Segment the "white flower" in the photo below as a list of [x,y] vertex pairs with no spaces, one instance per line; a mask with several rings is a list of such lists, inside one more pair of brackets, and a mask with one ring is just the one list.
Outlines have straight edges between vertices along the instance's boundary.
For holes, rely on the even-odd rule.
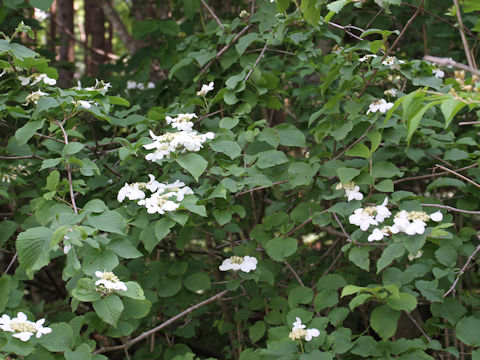
[[377,228],[373,230],[372,235],[371,233],[368,237],[368,240],[369,242],[382,240],[385,236],[389,236],[391,232],[390,227],[388,226],[386,226],[381,229]]
[[409,261],[411,261],[415,259],[420,258],[423,254],[424,253],[420,250],[419,250],[416,255],[414,255],[410,253],[409,253],[407,257],[408,257]]
[[68,254],[69,250],[70,251],[72,247],[70,244],[66,244],[65,246],[64,244],[63,250],[64,254]]
[[382,204],[378,206],[376,206],[376,213],[375,220],[380,223],[384,221],[385,218],[389,218],[391,215],[391,213],[386,206],[388,203],[388,197],[386,197]]
[[143,83],[138,83],[137,85],[137,89],[142,90],[146,89],[145,88],[145,87]]
[[258,262],[258,260],[254,257],[247,256],[243,257],[236,256],[232,256],[231,258],[225,259],[219,267],[219,270],[224,271],[233,270],[235,271],[240,270],[244,272],[248,273],[253,270],[255,270]]
[[430,219],[436,222],[438,222],[442,221],[443,217],[443,214],[439,211],[436,212],[431,214],[430,215]]
[[384,94],[387,96],[392,97],[396,97],[397,95],[397,90],[393,88],[389,89],[388,89],[384,91]]
[[177,129],[181,131],[184,131],[191,132],[194,124],[190,121],[194,118],[197,118],[197,115],[193,113],[187,113],[185,114],[178,114],[176,118],[173,118],[169,116],[166,116],[166,120],[169,125],[170,123],[172,127]]
[[148,89],[152,89],[155,88],[155,84],[152,82],[148,82],[147,87]]
[[363,195],[360,191],[360,187],[356,185],[353,189],[345,189],[345,195],[348,199],[348,201],[355,200],[359,200],[359,201],[363,199]]
[[351,224],[359,226],[362,231],[366,231],[369,227],[371,225],[378,225],[378,223],[375,219],[373,215],[375,212],[375,207],[366,207],[365,209],[361,208],[355,210],[353,214],[349,216],[349,221]]
[[8,315],[4,314],[0,319],[0,329],[7,332],[11,332],[15,333],[12,336],[17,338],[25,342],[29,340],[31,336],[35,334],[36,338],[40,338],[42,335],[50,333],[52,328],[44,327],[43,326],[45,319],[41,319],[35,322],[29,321],[26,315],[22,312],[18,312],[16,318],[11,319]]
[[209,84],[203,84],[200,91],[197,92],[197,96],[200,96],[205,97],[207,94],[209,92],[213,90],[214,90],[214,82],[210,82]]
[[302,324],[300,318],[296,316],[296,320],[293,324],[292,330],[291,331],[289,335],[289,337],[292,341],[304,339],[306,341],[311,341],[313,337],[317,337],[320,335],[320,331],[316,328],[306,329],[306,325]]
[[302,236],[302,240],[304,244],[311,244],[317,240],[321,237],[321,234],[309,233],[311,234],[303,235]]
[[363,62],[369,60],[371,58],[375,58],[378,56],[374,54],[367,54],[362,57],[358,59],[358,61]]
[[163,190],[159,190],[148,198],[138,201],[138,205],[146,207],[148,213],[152,214],[156,213],[163,214],[168,211],[169,212],[175,211],[179,206],[179,204],[169,199],[170,197],[175,196],[175,192],[163,193]]
[[29,94],[26,98],[26,105],[30,102],[34,102],[32,103],[37,104],[38,100],[43,96],[48,95],[48,94],[39,90]]
[[385,60],[383,62],[382,60],[382,65],[389,66],[390,68],[391,69],[396,70],[400,70],[400,66],[399,65],[404,63],[406,62],[402,60],[398,60],[396,57],[392,56],[387,56]]
[[136,82],[132,80],[128,80],[127,83],[127,90],[134,89],[136,89],[137,85],[137,83]]
[[77,100],[72,102],[74,105],[83,107],[83,108],[87,109],[91,108],[91,104],[95,102],[94,101],[88,100]]
[[382,113],[384,113],[394,106],[394,104],[386,101],[387,100],[381,99],[375,101],[369,105],[369,109],[366,114],[368,115],[371,112],[375,113],[375,112],[379,111]]
[[435,77],[440,78],[444,78],[445,74],[441,69],[433,69],[432,72],[433,73]]
[[34,14],[35,18],[40,22],[41,22],[45,21],[48,17],[48,14],[40,9],[36,8],[35,7]]
[[24,86],[28,85],[30,82],[30,77],[17,76],[19,77],[17,78],[21,81],[21,85]]
[[106,272],[96,271],[95,274],[96,277],[100,278],[100,280],[97,280],[95,283],[96,286],[102,286],[107,290],[127,291],[127,288],[125,284],[121,281],[120,282],[117,276],[116,276],[111,272]]
[[131,184],[125,183],[125,185],[120,189],[118,195],[117,194],[117,199],[121,204],[125,198],[126,196],[129,200],[133,200],[144,199],[145,197],[145,193],[139,188],[139,184],[137,183]]

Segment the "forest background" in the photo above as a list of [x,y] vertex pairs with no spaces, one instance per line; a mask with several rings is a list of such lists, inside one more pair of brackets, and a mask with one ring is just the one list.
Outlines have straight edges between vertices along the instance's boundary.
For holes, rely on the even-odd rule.
[[0,161],[0,359],[53,360],[149,359],[180,360],[207,359],[403,359],[480,360],[480,300],[478,268],[480,203],[479,132],[480,73],[477,67],[480,25],[480,2],[476,0],[230,0],[119,0],[3,0],[0,6]]

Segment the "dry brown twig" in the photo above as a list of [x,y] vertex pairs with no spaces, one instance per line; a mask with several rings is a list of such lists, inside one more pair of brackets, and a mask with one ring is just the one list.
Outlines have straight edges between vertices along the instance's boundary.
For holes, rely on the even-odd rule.
[[457,62],[450,58],[432,56],[430,55],[424,55],[424,60],[431,62],[439,66],[446,67],[453,67],[461,69],[469,72],[475,75],[480,76],[480,71],[467,65]]

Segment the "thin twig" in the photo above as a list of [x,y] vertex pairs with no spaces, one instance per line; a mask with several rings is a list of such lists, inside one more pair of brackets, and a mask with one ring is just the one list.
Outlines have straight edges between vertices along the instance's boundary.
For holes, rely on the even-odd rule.
[[10,269],[13,265],[18,256],[18,254],[16,251],[15,254],[9,264],[4,272],[4,274],[7,274]]
[[461,11],[458,0],[453,0],[456,10],[457,19],[459,24],[459,30],[462,42],[466,56],[467,61],[470,67],[475,69],[476,68],[474,59],[473,58],[465,35],[463,21],[461,15]]
[[[382,62],[386,59],[387,55],[391,54],[391,53],[395,48],[406,31],[413,21],[417,16],[423,8],[423,6],[424,0],[421,0],[419,5],[415,12],[412,16],[407,22],[398,36],[394,42],[387,50],[381,61]],[[357,98],[360,98],[364,93],[375,77],[377,72],[378,72],[378,68],[375,68],[370,77],[364,85],[363,87],[357,96]]]
[[340,250],[336,257],[332,263],[322,275],[321,277],[323,277],[327,275],[333,268],[334,266],[337,262],[342,254],[341,248]]
[[[428,175],[423,175],[410,177],[399,179],[392,182],[395,184],[407,181],[424,179],[448,174],[449,172],[444,171],[444,172],[433,173]],[[458,172],[470,169],[478,166],[478,163],[477,163],[458,169],[454,171]]]
[[460,278],[463,274],[467,268],[469,264],[473,259],[476,254],[480,251],[480,245],[478,245],[474,252],[471,254],[467,260],[467,261],[458,274],[457,277],[454,282],[450,288],[443,296],[445,298],[450,293],[455,291],[455,288]]
[[332,212],[333,216],[339,225],[341,229],[343,234],[346,236],[347,240],[348,241],[353,243],[356,244],[356,241],[352,240],[351,238],[344,228],[337,215],[335,212]]
[[224,30],[224,27],[220,20],[216,15],[214,12],[208,5],[205,1],[206,0],[200,0],[202,4],[212,16],[220,27]]
[[480,215],[480,211],[475,211],[460,209],[445,205],[435,204],[421,204],[422,206],[431,207],[435,207],[447,210],[449,211],[463,213],[475,215]]
[[258,57],[257,58],[253,66],[247,74],[244,80],[246,82],[249,78],[253,72],[254,70],[257,66],[261,59],[264,55],[265,51],[267,48],[267,43],[265,43],[265,45],[262,50]]
[[305,286],[303,282],[296,271],[293,268],[287,261],[284,261],[284,264],[287,266],[294,276],[299,284],[303,287]]
[[404,311],[405,313],[414,324],[419,330],[426,339],[427,339],[430,343],[431,339],[426,333],[423,329],[418,323],[411,315],[409,312],[405,311]]
[[213,64],[214,61],[219,59],[239,38],[252,26],[248,25],[242,29],[232,40],[232,41],[221,49],[217,54],[214,59],[210,60],[205,66],[199,73],[199,75],[201,75],[207,71],[209,67]]
[[343,154],[354,146],[361,141],[366,137],[368,132],[375,126],[373,124],[369,126],[369,128],[364,132],[365,133],[350,145],[333,158],[332,160],[336,160],[343,155]]
[[475,75],[476,75],[480,76],[480,71],[474,68],[469,66],[462,63],[457,62],[450,58],[438,57],[428,55],[424,55],[424,60],[437,64],[439,66],[453,67],[461,69],[469,72]]
[[[76,205],[75,198],[73,190],[73,186],[72,171],[69,164],[67,159],[65,167],[66,168],[69,185],[70,195],[71,200],[73,209],[75,214],[78,214],[78,210]],[[68,145],[68,136],[61,122],[56,122],[56,123],[60,128],[62,132],[64,137],[65,145]]]
[[204,115],[198,118],[199,119],[194,122],[198,122],[204,119],[212,116],[222,112],[221,108],[220,110],[218,110],[214,112]]
[[215,295],[203,301],[188,308],[187,309],[152,329],[145,332],[133,339],[128,341],[121,345],[102,347],[96,350],[93,354],[99,354],[112,351],[125,349],[139,342],[166,327],[197,309],[214,301],[224,296],[230,290],[223,290]]
[[460,126],[469,125],[473,125],[480,124],[480,121],[470,121],[466,122],[459,122],[458,125]]
[[453,174],[462,179],[470,183],[478,188],[480,188],[480,184],[477,183],[465,176],[460,174],[453,170],[447,168],[441,165],[436,164],[436,168],[437,167],[448,172]]
[[268,188],[281,184],[289,182],[288,180],[283,180],[285,181],[280,181],[272,183],[272,185],[268,186],[262,186],[239,192],[234,195],[234,197],[238,197],[238,196],[256,191],[263,189]]
[[429,153],[425,151],[425,155],[426,155],[432,158],[445,164],[449,166],[453,166],[452,164],[445,160],[435,155]]
[[24,156],[0,156],[0,159],[10,160],[23,159],[31,159],[33,158],[40,159],[44,160],[44,158],[36,155],[26,155]]

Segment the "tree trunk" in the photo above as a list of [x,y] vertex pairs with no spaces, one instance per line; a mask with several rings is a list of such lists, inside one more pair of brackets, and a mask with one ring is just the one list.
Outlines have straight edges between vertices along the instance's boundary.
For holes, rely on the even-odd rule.
[[99,3],[105,15],[109,21],[112,25],[116,33],[132,55],[134,53],[143,45],[140,41],[134,39],[132,35],[128,31],[125,25],[112,5],[109,0],[103,0]]
[[56,1],[54,0],[52,3],[50,10],[49,29],[47,38],[48,50],[53,54],[55,54],[56,28]]
[[[102,9],[98,4],[98,1],[92,0],[85,0],[85,31],[87,44],[94,49],[100,49],[110,53],[110,51],[107,47],[105,23],[105,16]],[[97,52],[93,52],[87,51],[85,56],[86,68],[86,74],[90,76],[96,76],[98,73],[98,66],[105,63],[107,59],[104,55]]]
[[57,59],[59,63],[59,85],[66,88],[72,84],[73,76],[73,67],[71,63],[73,63],[75,59],[74,52],[74,42],[71,35],[74,34],[74,29],[73,16],[74,12],[73,5],[73,0],[57,0],[56,12],[58,25],[59,45],[58,55]]

